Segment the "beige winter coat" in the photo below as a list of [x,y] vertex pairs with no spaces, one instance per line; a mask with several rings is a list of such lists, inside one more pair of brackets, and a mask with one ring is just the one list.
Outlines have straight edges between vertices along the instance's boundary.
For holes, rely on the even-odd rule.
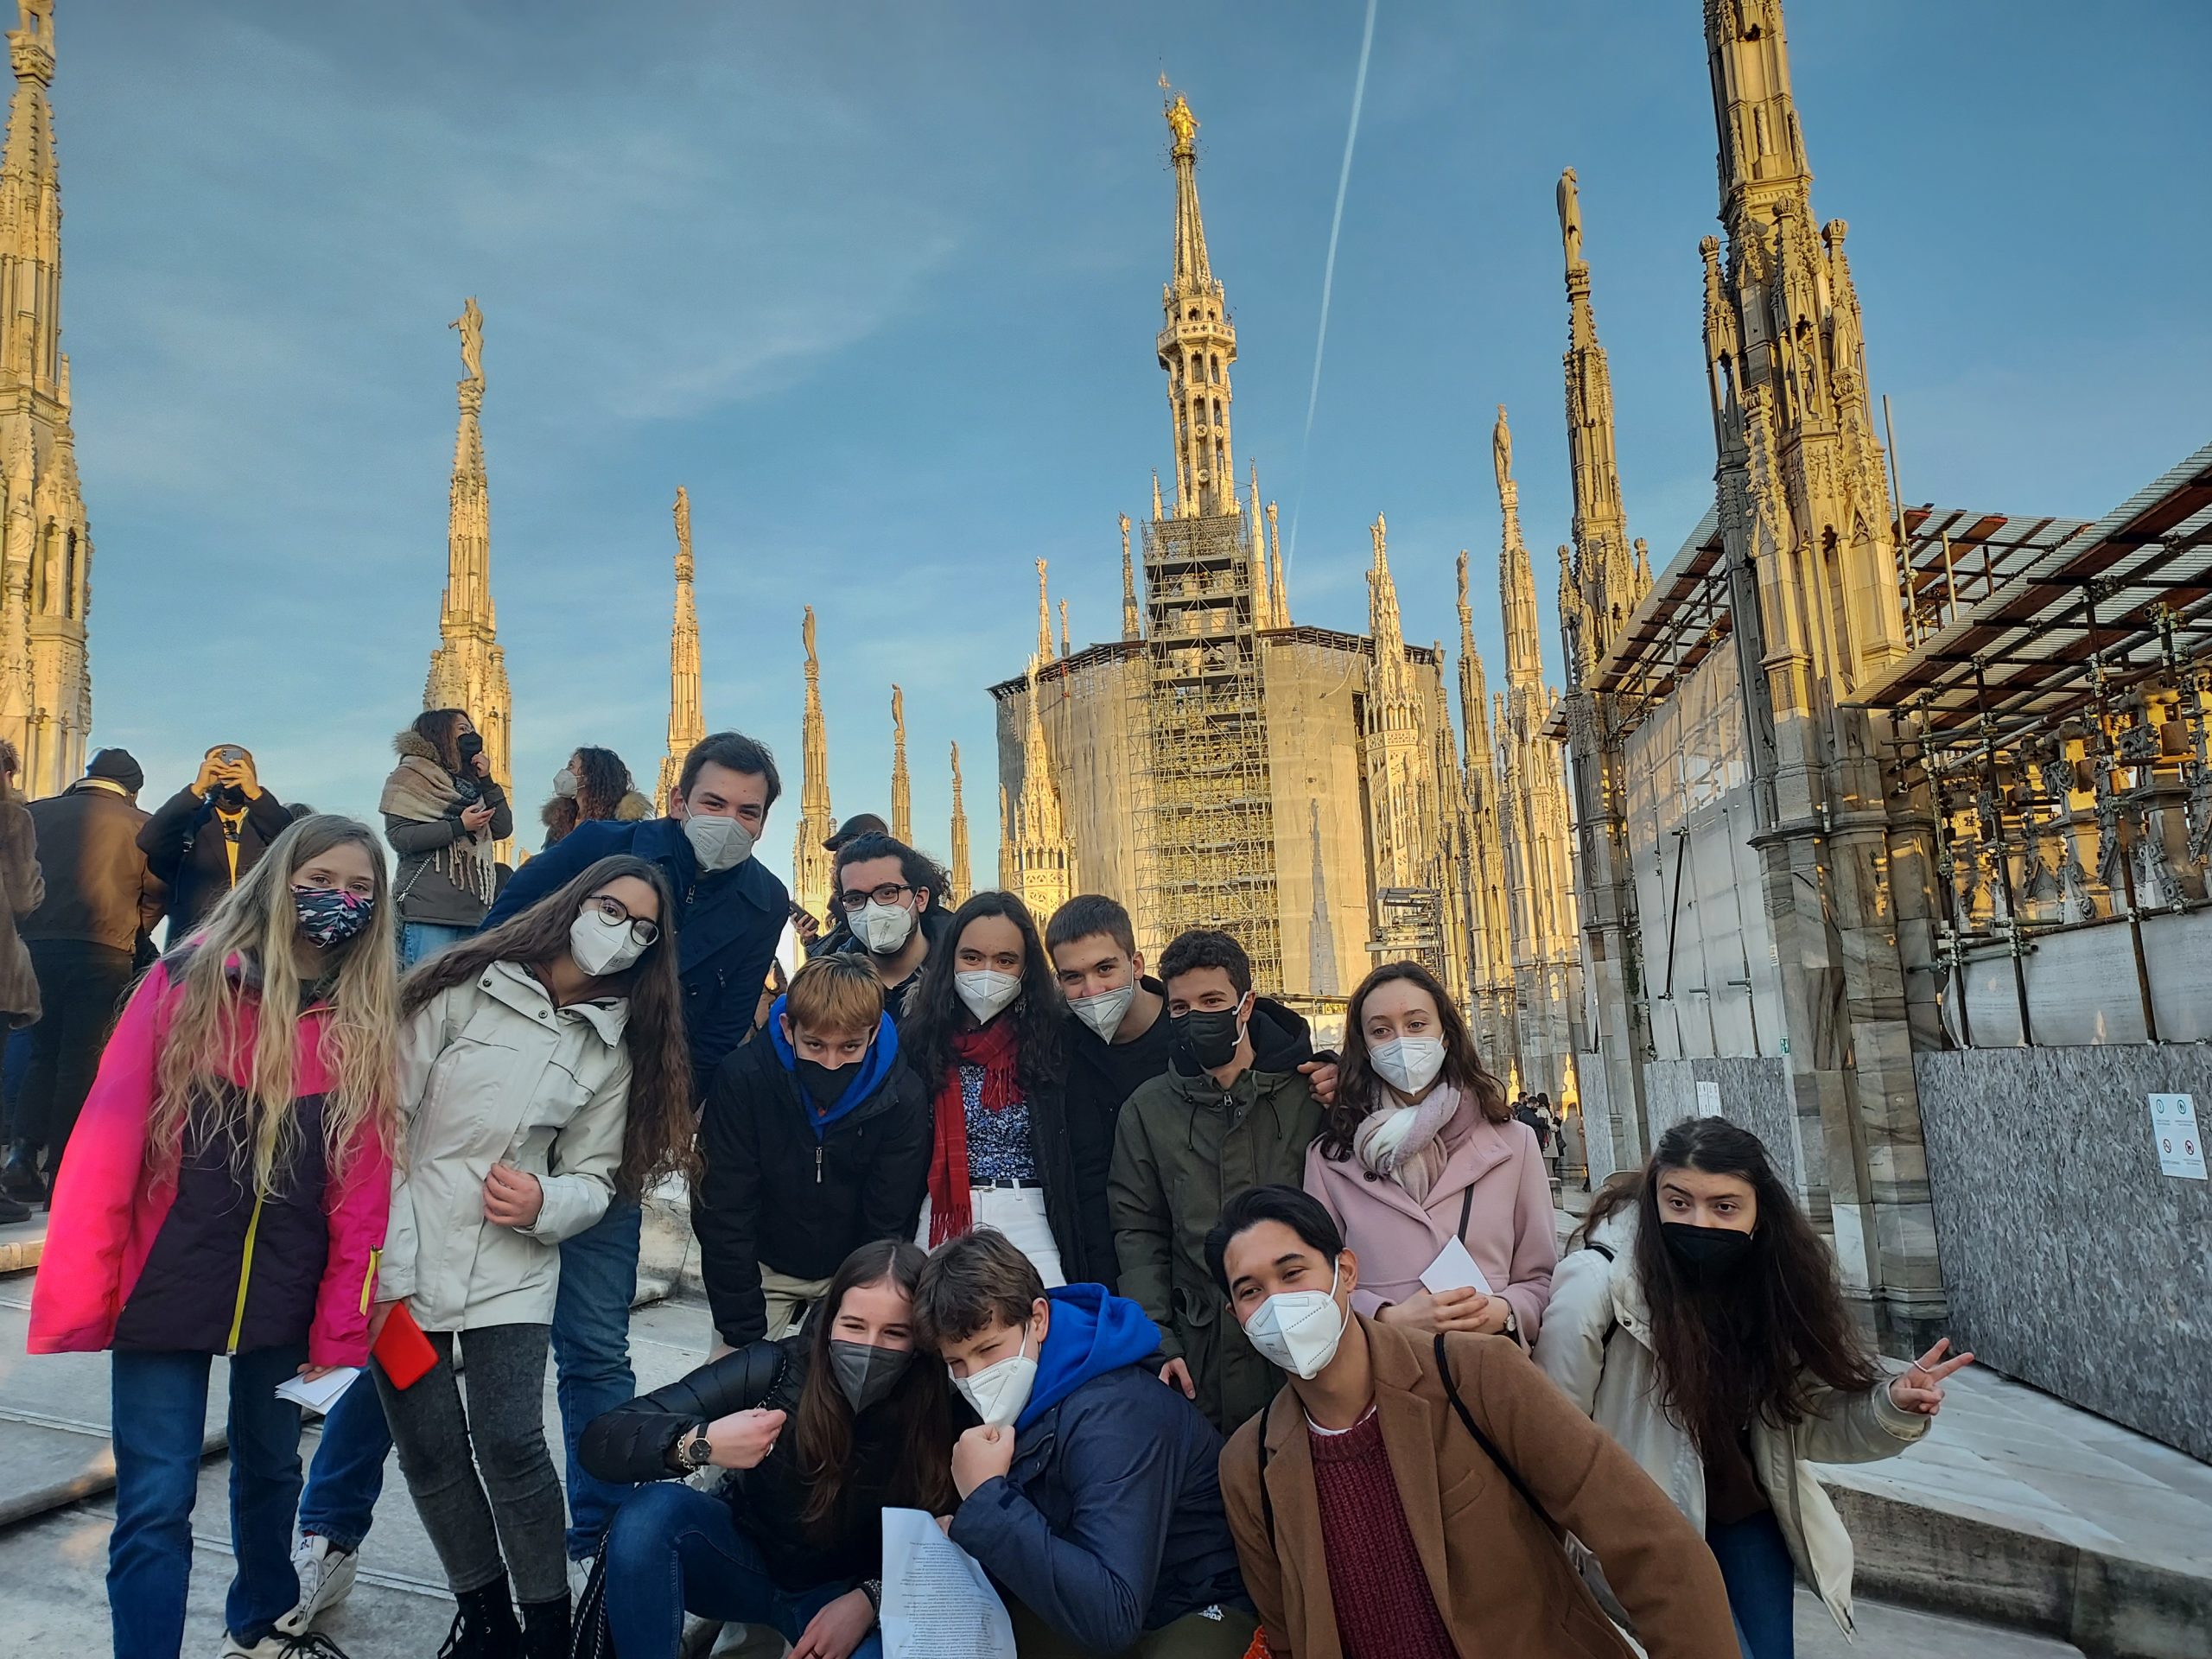
[[[1634,1265],[1635,1217],[1623,1211],[1602,1222],[1594,1237],[1614,1253],[1611,1261],[1595,1249],[1578,1249],[1559,1262],[1535,1357],[1539,1366],[1626,1450],[1702,1534],[1707,1521],[1704,1462],[1692,1436],[1663,1409],[1652,1347],[1649,1310]],[[1824,1394],[1814,1414],[1790,1428],[1753,1421],[1749,1447],[1755,1474],[1773,1510],[1801,1580],[1815,1589],[1842,1630],[1852,1634],[1853,1544],[1841,1520],[1808,1464],[1872,1461],[1897,1454],[1928,1433],[1930,1419],[1897,1408],[1885,1385],[1860,1395]]]
[[[405,1300],[423,1330],[450,1331],[504,1324],[550,1324],[557,1290],[560,1242],[592,1226],[607,1210],[622,1154],[632,1069],[623,1039],[627,1005],[618,998],[556,1007],[543,987],[523,967],[501,961],[441,994],[415,1015],[402,1035],[401,1100],[410,1125],[403,1167],[396,1173],[390,1224],[376,1291],[378,1300]],[[544,1200],[535,1223],[525,1229],[494,1224],[484,1217],[482,1185],[496,1161],[537,1176]]]

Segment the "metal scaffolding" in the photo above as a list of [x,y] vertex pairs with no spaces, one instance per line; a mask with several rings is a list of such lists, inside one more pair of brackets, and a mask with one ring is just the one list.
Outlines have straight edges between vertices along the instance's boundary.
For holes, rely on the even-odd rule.
[[1140,798],[1144,823],[1138,899],[1140,924],[1147,937],[1165,941],[1189,927],[1217,927],[1236,937],[1248,952],[1257,984],[1273,990],[1284,982],[1273,801],[1263,689],[1251,582],[1250,525],[1242,513],[1158,518],[1143,526],[1148,688]]

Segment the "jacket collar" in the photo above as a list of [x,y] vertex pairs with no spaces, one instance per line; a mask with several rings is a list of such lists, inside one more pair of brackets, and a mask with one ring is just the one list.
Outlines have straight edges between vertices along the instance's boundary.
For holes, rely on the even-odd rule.
[[[1363,1190],[1372,1198],[1412,1218],[1427,1221],[1431,1209],[1447,1198],[1459,1194],[1512,1157],[1513,1145],[1505,1128],[1482,1117],[1478,1110],[1474,1125],[1462,1143],[1450,1151],[1446,1165],[1425,1200],[1417,1203],[1397,1179],[1388,1178],[1364,1184]],[[1342,1167],[1358,1174],[1362,1167],[1356,1154],[1348,1154]]]
[[1638,1226],[1635,1211],[1624,1209],[1609,1215],[1589,1236],[1614,1252],[1609,1266],[1608,1284],[1617,1319],[1631,1336],[1649,1348],[1651,1343],[1649,1308],[1636,1268],[1635,1258]]
[[575,1015],[589,1024],[604,1046],[611,1049],[620,1046],[626,1023],[627,999],[614,997],[571,1003],[556,1010],[550,994],[526,968],[520,964],[499,960],[488,965],[479,977],[480,988],[517,1012],[534,1019],[549,1011],[557,1015]]

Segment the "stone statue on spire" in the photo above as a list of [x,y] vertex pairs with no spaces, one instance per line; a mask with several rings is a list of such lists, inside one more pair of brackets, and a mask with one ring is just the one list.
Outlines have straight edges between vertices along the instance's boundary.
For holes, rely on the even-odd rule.
[[467,380],[481,388],[484,379],[482,363],[483,315],[474,296],[466,298],[462,315],[449,324],[449,327],[459,330],[461,339],[461,352]]
[[1583,230],[1579,202],[1579,188],[1575,169],[1570,167],[1563,171],[1557,187],[1556,200],[1567,268],[1571,270],[1582,263],[1582,244]]
[[1511,481],[1512,461],[1512,442],[1504,404],[1497,404],[1497,416],[1493,430],[1493,457],[1497,486],[1502,497]]
[[[1185,97],[1178,92],[1166,110],[1166,118],[1178,149],[1185,149],[1192,144],[1198,124]],[[1161,79],[1165,88],[1165,76]]]

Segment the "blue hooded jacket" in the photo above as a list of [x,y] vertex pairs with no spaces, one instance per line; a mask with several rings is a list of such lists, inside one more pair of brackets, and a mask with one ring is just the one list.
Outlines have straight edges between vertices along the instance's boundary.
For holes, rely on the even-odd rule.
[[1030,1400],[1017,1421],[1014,1457],[1008,1476],[981,1484],[957,1510],[950,1535],[1013,1595],[1069,1641],[1101,1652],[1115,1652],[1185,1615],[1211,1605],[1249,1607],[1217,1484],[1221,1436],[1182,1393],[1136,1365],[1157,1350],[1159,1330],[1137,1305],[1090,1283],[1050,1289],[1050,1322]]
[[[820,1142],[827,1128],[842,1119],[870,1096],[892,1071],[899,1058],[897,1029],[887,1014],[880,1015],[876,1037],[867,1052],[854,1068],[847,1086],[832,1107],[823,1111],[803,1087],[800,1091],[816,1139]],[[788,997],[779,994],[770,1007],[766,1029],[784,1070],[797,1075],[797,1055],[782,1030]]]

